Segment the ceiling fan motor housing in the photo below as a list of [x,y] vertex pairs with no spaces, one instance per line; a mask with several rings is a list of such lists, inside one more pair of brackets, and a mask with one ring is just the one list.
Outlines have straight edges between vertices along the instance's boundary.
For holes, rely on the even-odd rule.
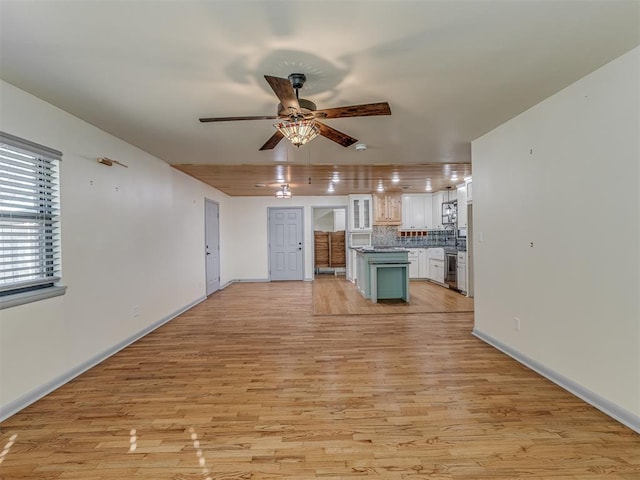
[[[316,111],[317,107],[315,103],[307,99],[299,98],[298,102],[303,113],[306,118],[310,113]],[[277,114],[278,116],[285,115],[285,116],[289,114],[285,109],[281,103],[278,104]]]
[[298,89],[302,88],[304,84],[306,81],[306,75],[299,73],[293,73],[288,76],[288,78],[291,83],[293,88],[297,90]]

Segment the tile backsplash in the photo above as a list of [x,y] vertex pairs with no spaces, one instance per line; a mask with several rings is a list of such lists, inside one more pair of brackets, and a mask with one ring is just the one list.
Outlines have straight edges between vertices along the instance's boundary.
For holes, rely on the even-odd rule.
[[456,239],[456,232],[453,230],[430,230],[424,235],[418,235],[417,231],[415,236],[400,236],[397,226],[378,226],[374,225],[372,233],[372,244],[376,246],[424,247],[457,247],[462,249],[466,249],[466,239]]

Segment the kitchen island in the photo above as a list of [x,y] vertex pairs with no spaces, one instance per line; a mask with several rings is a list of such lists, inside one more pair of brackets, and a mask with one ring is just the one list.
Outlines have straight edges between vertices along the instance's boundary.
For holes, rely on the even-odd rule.
[[361,294],[375,303],[380,299],[401,299],[409,303],[409,297],[408,250],[400,248],[386,248],[363,247],[355,249],[357,253],[356,266],[357,270],[356,285]]

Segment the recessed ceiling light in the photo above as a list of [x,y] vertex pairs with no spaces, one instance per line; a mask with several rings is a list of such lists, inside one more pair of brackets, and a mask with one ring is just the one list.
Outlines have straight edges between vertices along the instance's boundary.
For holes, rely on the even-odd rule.
[[330,193],[333,193],[335,191],[334,186],[332,182],[331,183],[330,181],[329,186],[327,191]]
[[394,172],[392,176],[392,181],[393,183],[397,183],[401,181],[400,180],[399,176],[397,172]]
[[258,183],[254,184],[254,187],[257,188],[262,188],[266,187],[266,184],[261,183]]

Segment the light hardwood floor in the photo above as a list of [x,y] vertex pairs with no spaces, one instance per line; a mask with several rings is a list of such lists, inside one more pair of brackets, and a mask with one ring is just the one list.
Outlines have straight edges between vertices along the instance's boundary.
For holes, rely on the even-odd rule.
[[640,436],[470,335],[474,315],[469,312],[429,313],[346,315],[313,315],[313,288],[339,288],[324,282],[234,284],[1,424],[0,429],[0,479],[131,479],[166,480],[249,479],[465,479],[640,479]]
[[354,315],[377,314],[395,314],[473,312],[473,299],[464,296],[457,292],[424,280],[411,280],[410,285],[410,303],[399,301],[394,303],[382,301],[378,303],[373,303],[362,296],[354,285],[342,277],[342,281],[336,281],[336,277],[329,275],[317,275],[314,282],[313,295],[313,311],[315,315]]

